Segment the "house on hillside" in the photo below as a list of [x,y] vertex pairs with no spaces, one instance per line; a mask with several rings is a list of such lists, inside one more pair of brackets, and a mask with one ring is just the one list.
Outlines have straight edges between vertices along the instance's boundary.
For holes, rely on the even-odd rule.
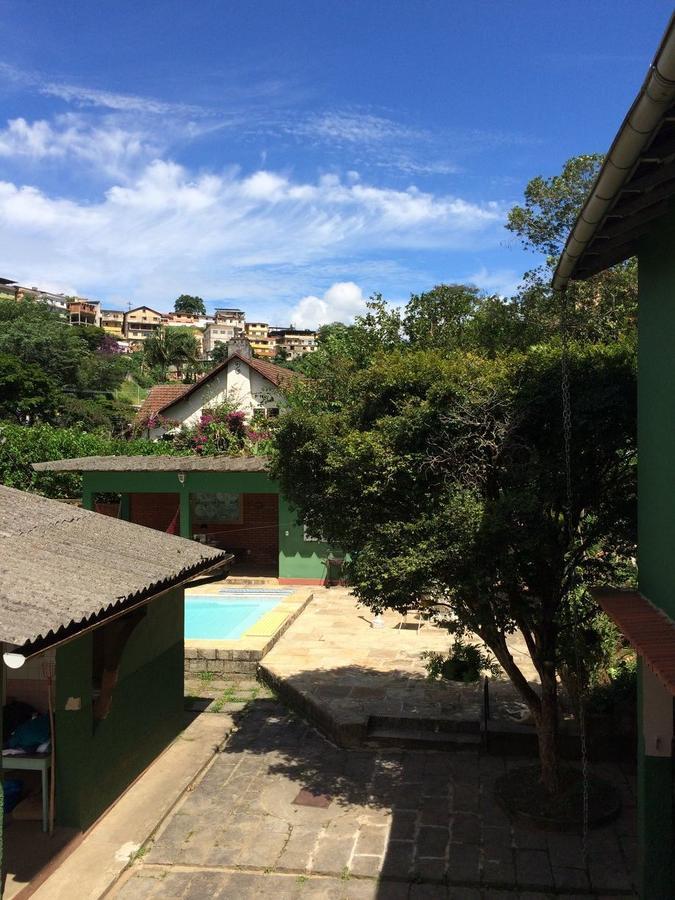
[[675,684],[675,487],[675,247],[675,19],[671,19],[651,68],[609,150],[601,170],[568,239],[554,276],[554,288],[564,291],[569,280],[587,278],[636,255],[639,269],[638,369],[638,546],[639,592],[603,588],[592,593],[639,653],[638,725],[638,814],[640,897],[644,900],[671,900],[675,895],[675,840],[673,727]]
[[[185,727],[183,682],[184,584],[197,575],[218,574],[233,558],[222,551],[171,535],[0,485],[0,639],[3,643],[3,662],[0,666],[4,704],[14,703],[14,715],[27,704],[40,714],[46,733],[56,740],[40,754],[29,748],[23,756],[2,756],[3,770],[46,767],[54,780],[56,824],[86,830]],[[4,852],[3,869],[13,871],[11,854]],[[50,728],[50,709],[53,713],[54,728]]]
[[123,333],[125,338],[130,341],[137,342],[143,342],[151,335],[158,331],[162,327],[163,317],[161,313],[147,306],[140,306],[124,313],[123,326]]
[[230,352],[227,359],[192,385],[158,385],[151,389],[137,416],[136,422],[141,428],[145,427],[145,436],[156,440],[180,425],[191,426],[197,424],[204,410],[230,401],[249,418],[260,417],[265,418],[278,416],[284,405],[284,386],[289,384],[295,373],[267,361],[253,358],[250,346],[246,340],[229,342]]

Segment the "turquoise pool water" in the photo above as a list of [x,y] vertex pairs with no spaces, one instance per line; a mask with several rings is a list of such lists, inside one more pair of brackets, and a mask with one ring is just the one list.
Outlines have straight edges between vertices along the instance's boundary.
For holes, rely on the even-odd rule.
[[214,639],[220,640],[237,639],[260,618],[267,612],[272,609],[285,597],[291,594],[293,590],[272,588],[263,590],[257,589],[234,588],[220,590],[217,594],[201,595],[188,594],[185,598],[185,639],[203,640]]

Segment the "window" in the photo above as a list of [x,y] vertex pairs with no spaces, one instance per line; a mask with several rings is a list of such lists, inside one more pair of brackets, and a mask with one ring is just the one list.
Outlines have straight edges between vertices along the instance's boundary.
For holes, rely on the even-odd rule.
[[279,416],[279,412],[280,412],[279,408],[274,407],[266,408],[266,412],[267,418],[275,418]]

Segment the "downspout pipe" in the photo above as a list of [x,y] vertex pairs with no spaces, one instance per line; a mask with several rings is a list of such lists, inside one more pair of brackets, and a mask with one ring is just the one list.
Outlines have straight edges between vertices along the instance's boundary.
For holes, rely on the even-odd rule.
[[662,119],[675,100],[675,13],[670,20],[654,59],[641,88],[610,148],[587,199],[567,240],[553,277],[553,289],[559,291],[563,290],[574,271],[578,261],[585,251],[602,223],[617,195],[630,176],[639,158]]

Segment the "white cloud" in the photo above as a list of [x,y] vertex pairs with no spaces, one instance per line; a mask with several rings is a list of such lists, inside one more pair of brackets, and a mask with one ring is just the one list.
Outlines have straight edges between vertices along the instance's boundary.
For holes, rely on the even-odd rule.
[[325,324],[337,321],[348,323],[352,321],[356,315],[366,312],[366,300],[361,289],[355,282],[335,282],[321,297],[313,295],[303,297],[290,311],[290,320],[296,327],[313,329]]
[[299,136],[327,140],[341,144],[348,143],[368,144],[396,140],[418,140],[428,138],[427,132],[406,126],[388,118],[363,112],[353,112],[335,111],[312,115],[290,124],[287,130]]
[[[276,285],[305,265],[341,267],[336,261],[374,258],[390,248],[459,249],[495,244],[504,213],[496,203],[474,204],[459,198],[422,192],[416,189],[398,190],[325,176],[314,182],[297,182],[282,174],[262,170],[246,177],[234,169],[225,172],[194,174],[172,161],[156,160],[142,168],[138,177],[111,186],[96,203],[53,196],[35,187],[0,181],[0,270],[14,278],[36,284],[42,280],[70,283],[87,295],[109,296],[112,290],[141,301],[156,301],[163,295],[172,296],[178,286],[190,284],[201,296],[232,297],[232,282],[263,285],[273,269]],[[30,138],[40,147],[40,132]]]
[[92,123],[75,114],[67,114],[56,118],[52,123],[45,120],[30,122],[21,117],[9,120],[6,127],[0,131],[0,157],[19,159],[23,158],[35,162],[69,158],[92,165],[96,169],[110,176],[123,178],[132,163],[149,158],[157,152],[157,146],[139,131],[129,131],[110,122]]
[[495,293],[503,297],[511,297],[516,293],[521,283],[522,279],[514,270],[506,269],[489,270],[485,267],[481,267],[478,271],[475,272],[466,279],[468,283],[476,285],[480,289],[489,293]]

